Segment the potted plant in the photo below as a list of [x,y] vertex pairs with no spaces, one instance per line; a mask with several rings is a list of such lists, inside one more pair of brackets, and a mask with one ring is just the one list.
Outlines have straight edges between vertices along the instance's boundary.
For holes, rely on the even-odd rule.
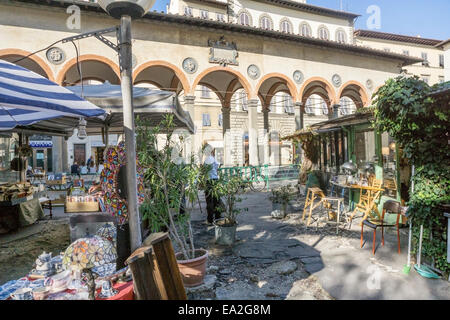
[[[185,286],[190,287],[200,285],[203,281],[206,270],[206,265],[208,254],[206,250],[195,248],[189,210],[186,206],[186,200],[192,203],[198,198],[198,185],[204,179],[198,166],[192,161],[188,164],[184,163],[178,155],[177,150],[179,146],[172,135],[174,126],[172,115],[168,115],[159,126],[153,128],[138,120],[137,133],[138,156],[141,164],[144,168],[144,181],[149,187],[144,201],[140,208],[142,217],[146,222],[149,229],[153,232],[163,231],[168,232],[176,251],[176,257],[181,275]],[[157,137],[160,133],[167,135],[164,143],[160,148]]]
[[287,185],[281,187],[277,189],[272,190],[272,194],[269,198],[272,202],[272,210],[271,216],[277,219],[281,219],[285,217],[287,213],[287,206],[291,200],[295,199],[295,189],[291,185]]
[[237,204],[242,201],[241,195],[244,191],[247,184],[240,176],[224,177],[223,175],[216,184],[213,190],[221,199],[223,204],[219,210],[224,214],[223,218],[214,220],[215,232],[215,243],[223,245],[232,245],[235,241],[237,225],[238,227],[237,216],[243,211],[248,211],[248,208],[241,208],[237,207]]

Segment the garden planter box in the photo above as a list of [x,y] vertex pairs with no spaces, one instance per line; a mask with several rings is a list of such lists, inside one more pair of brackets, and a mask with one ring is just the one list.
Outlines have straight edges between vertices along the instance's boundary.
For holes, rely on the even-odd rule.
[[196,249],[196,258],[192,259],[184,260],[179,260],[183,257],[183,253],[177,253],[176,256],[177,262],[182,279],[183,283],[185,287],[194,287],[202,284],[206,273],[206,267],[208,255],[207,251],[203,249]]
[[235,241],[236,230],[238,225],[237,223],[233,225],[224,225],[224,219],[219,219],[214,221],[215,231],[215,241],[217,244],[226,245],[233,245]]

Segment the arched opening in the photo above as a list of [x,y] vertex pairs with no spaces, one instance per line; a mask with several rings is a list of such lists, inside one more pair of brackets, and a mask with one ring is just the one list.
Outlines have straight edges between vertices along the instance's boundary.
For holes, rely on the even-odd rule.
[[35,56],[27,57],[28,53],[26,52],[20,53],[15,51],[19,50],[0,50],[0,59],[16,64],[36,73],[50,80],[54,81],[53,75],[48,65],[41,59]]
[[[358,82],[354,81],[350,81],[343,85],[339,93],[339,97],[341,106],[341,114],[349,114],[353,113],[358,109],[364,107],[368,105],[369,101],[368,95],[362,86]],[[346,108],[343,108],[345,104]]]
[[188,82],[186,77],[182,71],[175,66],[169,63],[162,61],[150,61],[139,66],[134,72],[133,80],[135,84],[142,83],[140,82],[150,83],[158,87],[159,89],[164,90],[176,92],[178,94],[182,91],[189,92],[190,90]]
[[106,81],[110,82],[112,84],[120,84],[120,78],[118,68],[115,64],[104,59],[100,60],[87,58],[83,59],[81,56],[78,62],[74,60],[69,61],[60,73],[58,77],[58,82],[64,86],[71,86],[80,84],[81,80],[83,80],[83,84],[91,84],[102,83]]
[[[223,153],[223,163],[226,165],[239,164],[244,156],[242,155],[243,149],[236,141],[238,140],[236,132],[240,132],[239,137],[244,145],[242,124],[247,122],[248,115],[243,112],[233,113],[233,124],[237,123],[239,127],[233,128],[236,136],[231,136],[231,113],[238,111],[246,111],[251,92],[251,87],[249,83],[239,72],[229,68],[223,67],[213,67],[202,72],[195,80],[192,86],[191,95],[195,96],[195,115],[200,123],[196,127],[204,127],[204,123],[208,123],[209,118],[211,122],[210,128],[205,128],[214,134],[214,139],[210,139],[213,143],[219,128],[222,134],[222,148],[216,148],[216,155]],[[218,147],[221,142],[215,142]],[[205,106],[209,100],[209,107]],[[213,97],[208,99],[206,95]],[[217,128],[219,121],[221,126]]]
[[[305,82],[302,87],[299,94],[304,110],[307,115],[313,106],[315,110],[321,110],[323,107],[323,103],[325,103],[327,107],[329,114],[331,106],[335,103],[336,99],[335,100],[336,95],[334,90],[332,86],[329,82],[322,78],[312,78]],[[323,109],[321,114],[324,114]]]

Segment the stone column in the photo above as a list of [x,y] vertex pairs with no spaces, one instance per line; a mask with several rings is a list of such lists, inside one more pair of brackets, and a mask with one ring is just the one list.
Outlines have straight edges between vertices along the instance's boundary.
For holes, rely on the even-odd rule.
[[249,137],[249,165],[259,165],[257,138],[258,140],[257,123],[258,123],[257,118],[258,116],[257,111],[258,99],[249,99],[248,102],[248,119],[249,123],[248,127]]
[[333,104],[331,107],[331,111],[328,116],[329,119],[335,119],[339,117],[339,112],[340,104]]
[[265,164],[269,164],[270,156],[270,151],[269,140],[270,142],[269,135],[270,131],[269,124],[269,115],[270,109],[266,106],[264,109],[263,107],[264,125],[264,159],[263,163]]
[[230,121],[231,108],[226,106],[221,108],[222,114],[222,118],[223,140],[223,144],[224,166],[230,166],[231,164],[232,140],[231,142],[231,119]]
[[[303,106],[301,102],[295,102],[294,104],[295,124],[295,128],[296,130],[300,130],[304,128],[304,111]],[[292,161],[295,163],[301,163],[302,155],[302,150],[299,144],[297,148],[296,146],[296,155],[295,153],[296,160]]]
[[[194,110],[195,96],[184,96],[184,101],[185,109],[189,114],[194,124],[194,132],[196,131],[195,116]],[[192,155],[196,155],[197,150],[196,149],[195,137],[195,133],[188,137],[186,140],[185,148],[186,146],[186,152],[187,160],[190,161],[191,154]],[[200,162],[203,159],[199,159]]]

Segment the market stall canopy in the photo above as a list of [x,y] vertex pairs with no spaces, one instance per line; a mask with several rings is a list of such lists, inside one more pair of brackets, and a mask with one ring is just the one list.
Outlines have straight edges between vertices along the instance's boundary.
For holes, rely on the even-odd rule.
[[[151,126],[155,126],[159,124],[166,114],[173,114],[175,127],[179,129],[184,128],[194,134],[194,125],[189,113],[183,110],[179,102],[177,95],[173,92],[141,87],[133,87],[133,102],[135,115],[144,120],[149,121]],[[113,85],[106,81],[103,85],[81,85],[66,87],[73,92],[101,108],[107,112],[107,116],[105,120],[95,119],[89,119],[87,125],[87,132],[89,135],[100,134],[102,125],[108,126],[108,133],[123,133],[123,127],[122,91],[120,85]]]
[[66,135],[72,135],[74,128],[78,126],[79,119],[83,117],[95,117],[100,121],[105,114],[104,110],[81,98],[69,90],[33,72],[22,67],[0,59],[0,130],[5,131],[35,131]]

